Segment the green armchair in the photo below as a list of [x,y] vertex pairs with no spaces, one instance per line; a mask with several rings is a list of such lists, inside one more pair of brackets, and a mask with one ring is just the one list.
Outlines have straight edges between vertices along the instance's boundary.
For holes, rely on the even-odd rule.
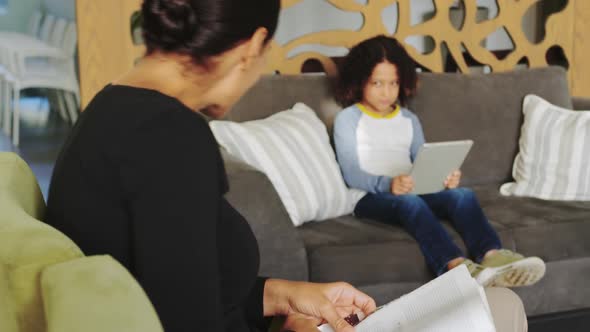
[[26,163],[15,153],[1,152],[0,157],[0,332],[52,332],[97,331],[162,332],[163,328],[151,303],[140,286],[127,270],[110,256],[85,256],[75,243],[58,231],[40,221],[44,214],[45,204],[35,177]]

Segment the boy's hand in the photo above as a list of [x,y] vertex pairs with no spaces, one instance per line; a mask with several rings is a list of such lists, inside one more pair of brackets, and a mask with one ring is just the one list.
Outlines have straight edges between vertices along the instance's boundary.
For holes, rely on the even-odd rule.
[[462,174],[460,170],[456,170],[449,175],[444,182],[444,186],[449,189],[454,189],[458,187],[460,182],[461,177],[461,173]]
[[395,195],[401,195],[410,193],[413,190],[414,186],[414,182],[411,176],[407,175],[403,174],[405,175],[400,175],[395,177],[392,182],[391,187],[391,192]]

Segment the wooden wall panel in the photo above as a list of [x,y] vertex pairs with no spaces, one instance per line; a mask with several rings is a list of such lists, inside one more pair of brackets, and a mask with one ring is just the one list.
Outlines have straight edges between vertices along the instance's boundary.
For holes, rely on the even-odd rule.
[[[476,0],[465,0],[465,23],[461,30],[454,29],[449,19],[449,9],[455,0],[433,0],[437,11],[434,16],[426,22],[412,26],[410,22],[411,0],[369,0],[365,6],[351,0],[315,0],[329,2],[339,9],[362,14],[366,22],[359,31],[336,30],[311,33],[291,41],[283,45],[273,42],[268,69],[269,73],[277,70],[285,74],[299,74],[306,60],[315,59],[321,63],[328,74],[336,74],[336,67],[332,59],[317,52],[304,52],[288,59],[287,54],[296,47],[307,44],[320,44],[328,46],[343,46],[348,48],[362,40],[378,34],[388,34],[380,16],[383,9],[393,4],[398,6],[398,24],[395,36],[402,42],[409,36],[421,35],[433,37],[435,44],[434,52],[422,54],[411,46],[407,47],[410,54],[420,65],[434,72],[444,71],[442,44],[446,44],[461,73],[469,73],[469,67],[464,58],[463,48],[478,62],[487,65],[494,71],[511,71],[524,56],[531,67],[547,66],[546,55],[548,49],[555,46],[560,47],[569,61],[570,69],[568,74],[573,95],[590,97],[590,7],[590,0],[570,0],[563,10],[550,16],[546,24],[546,36],[540,43],[533,44],[525,37],[521,27],[523,17],[528,9],[541,0],[496,0],[499,9],[497,17],[479,23],[475,20],[477,8]],[[132,45],[129,27],[131,13],[140,8],[141,0],[77,0],[77,14],[79,34],[79,47],[82,103],[83,107],[105,85],[131,68],[134,62],[143,52],[145,48]],[[497,29],[504,27],[515,44],[515,49],[505,58],[499,59],[479,43]],[[283,9],[296,5],[303,0],[282,0]]]
[[130,15],[139,8],[141,0],[76,0],[76,7],[78,34],[79,60],[80,71],[81,99],[82,107],[85,107],[95,94],[107,84],[132,68],[134,62],[143,52],[143,46],[133,46],[130,31]]
[[573,53],[573,61],[570,60],[572,76],[572,91],[574,96],[581,96],[590,97],[590,1],[586,0],[577,0],[576,5],[574,22]]

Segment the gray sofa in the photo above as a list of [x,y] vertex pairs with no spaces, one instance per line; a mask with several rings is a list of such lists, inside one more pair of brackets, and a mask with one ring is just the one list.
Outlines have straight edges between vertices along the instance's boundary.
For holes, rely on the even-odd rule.
[[[438,141],[469,138],[476,142],[463,168],[463,185],[474,189],[486,213],[499,233],[505,247],[529,255],[541,256],[547,263],[547,276],[537,285],[516,290],[523,300],[528,316],[567,312],[576,309],[590,308],[590,202],[562,202],[499,196],[498,186],[511,178],[512,163],[518,148],[518,139],[523,117],[521,110],[523,96],[534,93],[559,106],[578,109],[590,109],[590,100],[570,98],[565,70],[557,67],[484,75],[437,74],[420,73],[418,92],[409,105],[421,120],[427,141]],[[258,239],[261,253],[261,274],[275,277],[322,282],[346,280],[374,297],[378,303],[384,303],[416,288],[433,277],[427,269],[417,244],[400,228],[360,219],[350,215],[326,221],[307,223],[297,229],[293,226],[275,191],[265,175],[225,154],[225,163],[230,182],[229,200],[250,222]],[[296,102],[301,101],[311,106],[330,129],[335,114],[341,109],[332,98],[330,81],[324,76],[315,75],[265,77],[237,104],[228,116],[229,120],[244,121],[263,118],[275,112],[289,108]]]

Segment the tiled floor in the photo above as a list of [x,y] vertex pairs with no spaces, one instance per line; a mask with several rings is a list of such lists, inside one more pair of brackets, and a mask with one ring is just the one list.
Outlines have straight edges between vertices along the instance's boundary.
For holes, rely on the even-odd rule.
[[62,119],[57,111],[52,108],[46,126],[40,127],[28,125],[25,121],[21,122],[20,146],[16,148],[12,145],[10,139],[0,130],[0,151],[13,151],[19,154],[29,165],[37,178],[45,199],[47,198],[48,189],[53,168],[55,161],[63,143],[71,127],[67,122]]

